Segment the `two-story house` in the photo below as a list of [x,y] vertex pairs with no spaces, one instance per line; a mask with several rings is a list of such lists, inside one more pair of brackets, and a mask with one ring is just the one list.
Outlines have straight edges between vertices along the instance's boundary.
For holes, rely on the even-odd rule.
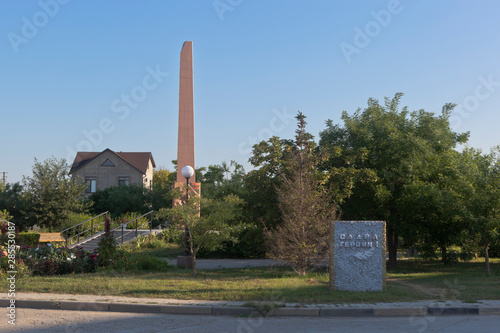
[[85,196],[88,196],[97,191],[113,186],[140,184],[147,188],[151,188],[153,179],[153,171],[156,166],[151,152],[115,152],[109,149],[107,149],[102,152],[78,152],[71,168],[70,173],[73,177],[86,184]]

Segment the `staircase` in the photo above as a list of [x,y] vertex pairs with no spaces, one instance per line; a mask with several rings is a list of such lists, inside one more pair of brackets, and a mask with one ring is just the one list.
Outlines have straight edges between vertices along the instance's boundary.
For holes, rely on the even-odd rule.
[[[136,235],[136,229],[124,229],[122,238],[122,229],[116,229],[112,231],[114,237],[117,244],[123,244],[133,240],[138,237],[145,236],[151,233],[154,234],[161,232],[161,230],[137,230],[137,237]],[[91,237],[83,240],[79,243],[72,245],[71,248],[76,247],[80,247],[84,249],[82,250],[93,252],[98,246],[98,244],[104,232],[101,232]]]
[[[66,241],[66,243],[69,248],[80,247],[87,251],[94,251],[98,246],[98,244],[102,237],[105,222],[100,222],[94,225],[94,220],[101,216],[105,215],[107,220],[109,217],[109,212],[104,212],[88,220],[66,229],[61,232]],[[156,230],[152,230],[152,220],[154,211],[151,211],[116,227],[111,230],[118,245],[120,244],[126,243],[138,237],[147,235],[151,233],[155,234],[161,232],[161,229]],[[139,220],[147,216],[149,216],[149,229],[137,229]],[[91,226],[87,230],[82,230],[85,223],[90,222]],[[130,225],[136,228],[132,229],[127,229],[127,225]],[[79,239],[89,234],[91,235],[84,239]],[[74,245],[70,243],[75,242]]]

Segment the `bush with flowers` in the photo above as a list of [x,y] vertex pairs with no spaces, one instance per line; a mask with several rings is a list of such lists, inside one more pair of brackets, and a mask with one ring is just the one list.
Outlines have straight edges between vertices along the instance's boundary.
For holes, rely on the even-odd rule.
[[8,229],[7,221],[3,219],[0,219],[0,245],[6,245],[7,243],[7,227]]
[[6,271],[11,269],[8,269],[8,253],[4,246],[1,246],[0,244],[0,269],[5,272]]
[[[111,232],[111,223],[107,216],[105,226],[105,234],[99,243],[99,247],[93,253],[85,251],[80,247],[72,248],[54,246],[50,244],[46,245],[29,245],[25,244],[16,247],[15,259],[18,276],[27,274],[43,276],[86,273],[94,272],[98,270],[137,271],[144,270],[165,271],[171,268],[164,259],[157,257],[129,252],[121,250],[117,250],[115,241]],[[0,244],[0,277],[10,270],[8,254],[5,247]],[[3,231],[5,237],[6,230],[5,226]],[[0,230],[2,226],[0,223]]]
[[50,244],[43,246],[21,246],[19,253],[19,257],[27,266],[33,275],[58,275],[74,273],[85,273],[94,272],[96,268],[96,263],[95,256],[79,247],[71,249],[64,247],[55,247]]
[[11,268],[12,261],[9,262],[8,252],[5,246],[0,245],[0,277],[7,273],[5,272],[12,271],[17,271],[16,276],[19,277],[30,274],[29,268],[28,268],[23,259],[17,259],[18,257],[17,253],[19,252],[19,249],[16,249],[15,269]]

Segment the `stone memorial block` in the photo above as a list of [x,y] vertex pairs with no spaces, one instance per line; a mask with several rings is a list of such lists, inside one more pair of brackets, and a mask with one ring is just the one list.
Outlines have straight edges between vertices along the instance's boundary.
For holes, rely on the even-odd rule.
[[333,228],[333,260],[334,286],[336,290],[357,291],[381,291],[385,290],[386,265],[386,226],[384,221],[335,221]]

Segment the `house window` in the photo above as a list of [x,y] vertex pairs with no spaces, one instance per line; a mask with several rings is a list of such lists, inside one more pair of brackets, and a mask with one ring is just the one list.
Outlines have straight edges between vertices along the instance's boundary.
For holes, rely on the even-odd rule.
[[86,185],[86,189],[85,192],[88,193],[95,193],[96,191],[96,178],[92,177],[87,177],[85,180]]
[[130,178],[128,177],[119,177],[118,180],[118,184],[119,186],[128,185],[130,184]]

